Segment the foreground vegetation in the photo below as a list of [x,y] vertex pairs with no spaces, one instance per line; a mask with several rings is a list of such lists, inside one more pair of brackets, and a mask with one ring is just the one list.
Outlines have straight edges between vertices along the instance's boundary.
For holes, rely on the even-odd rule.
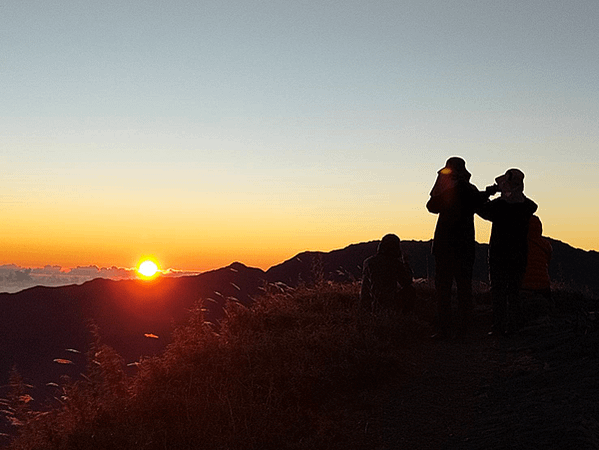
[[249,309],[235,303],[228,305],[228,316],[220,327],[204,321],[201,304],[193,310],[188,324],[176,330],[172,343],[163,355],[139,361],[136,375],[128,376],[120,355],[101,343],[101,330],[95,332],[96,340],[88,356],[89,366],[84,379],[58,387],[60,403],[42,413],[27,410],[23,386],[13,376],[13,422],[20,425],[19,435],[12,445],[13,449],[129,449],[199,448],[256,449],[325,448],[340,442],[357,443],[343,422],[343,410],[357,406],[359,392],[385,380],[395,369],[402,370],[396,350],[421,338],[427,327],[414,316],[404,317],[392,310],[371,314],[359,308],[357,285],[334,286],[323,284],[313,289],[283,290],[274,287]]
[[[417,311],[407,316],[391,309],[371,313],[358,307],[359,284],[337,285],[322,283],[316,287],[293,290],[272,286],[250,309],[233,302],[228,305],[226,320],[219,326],[205,321],[201,303],[191,312],[188,324],[175,330],[172,343],[162,355],[141,360],[132,374],[115,351],[102,343],[101,330],[92,329],[95,340],[88,355],[88,368],[82,379],[56,386],[56,401],[41,411],[30,411],[26,385],[17,373],[13,374],[8,417],[19,431],[9,448],[16,450],[93,449],[296,449],[377,448],[358,419],[365,406],[366,395],[417,367],[417,353],[434,346],[428,339],[434,314],[433,290],[427,283],[418,286]],[[596,304],[583,295],[559,290],[555,295],[558,313],[568,324],[568,334],[552,334],[561,341],[578,336],[574,347],[568,343],[567,355],[596,360],[599,355],[599,322],[589,311],[596,311]],[[486,318],[490,309],[488,292],[482,288],[476,295],[477,308]],[[487,396],[502,390],[508,379],[502,378],[489,384]],[[491,408],[503,410],[498,397],[488,408],[487,417],[500,417]],[[538,324],[548,324],[550,310],[535,307],[535,314],[547,315]],[[480,448],[490,448],[485,435]],[[530,390],[524,390],[522,395],[530,399]],[[450,348],[459,349],[461,344],[452,344]]]

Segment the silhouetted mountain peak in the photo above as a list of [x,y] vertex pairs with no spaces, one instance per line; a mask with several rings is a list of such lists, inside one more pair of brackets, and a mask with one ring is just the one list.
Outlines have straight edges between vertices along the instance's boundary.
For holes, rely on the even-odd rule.
[[234,262],[227,266],[227,268],[235,270],[243,270],[248,269],[248,266],[240,262]]

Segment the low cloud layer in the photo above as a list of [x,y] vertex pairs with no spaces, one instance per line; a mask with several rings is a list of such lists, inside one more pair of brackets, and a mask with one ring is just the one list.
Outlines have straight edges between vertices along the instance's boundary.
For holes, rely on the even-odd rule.
[[[109,268],[94,266],[79,266],[75,268],[63,268],[59,266],[55,266],[47,265],[42,268],[27,268],[12,264],[7,265],[0,265],[0,293],[12,293],[36,286],[58,286],[74,284],[81,284],[87,281],[97,278],[104,278],[116,280],[120,280],[137,278],[137,273],[135,269],[114,267]],[[177,276],[194,275],[198,273],[194,272],[187,272],[169,269],[161,274],[170,277]]]

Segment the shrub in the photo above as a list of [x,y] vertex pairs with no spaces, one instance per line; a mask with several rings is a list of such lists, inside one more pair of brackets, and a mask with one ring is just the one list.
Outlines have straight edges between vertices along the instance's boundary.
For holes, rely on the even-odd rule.
[[174,331],[172,342],[163,355],[140,360],[136,376],[125,377],[122,360],[113,350],[101,343],[98,331],[94,329],[95,341],[88,355],[89,365],[85,379],[64,385],[62,404],[26,422],[11,448],[21,450],[29,449],[170,448],[259,449],[330,448],[334,445],[356,445],[355,438],[339,418],[347,408],[360,408],[360,393],[405,370],[401,363],[401,349],[421,339],[428,328],[415,315],[404,317],[391,309],[372,314],[359,308],[358,284],[338,285],[320,283],[317,288],[285,289],[280,287],[267,291],[250,309],[234,302],[227,304],[225,320],[218,326],[205,321],[201,302],[191,312],[188,323]]

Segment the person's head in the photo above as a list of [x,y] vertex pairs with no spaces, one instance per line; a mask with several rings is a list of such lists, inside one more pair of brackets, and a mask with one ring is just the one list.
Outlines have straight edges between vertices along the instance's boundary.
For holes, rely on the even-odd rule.
[[506,173],[496,178],[495,181],[501,193],[501,196],[507,199],[518,201],[523,198],[524,184],[524,173],[515,167],[506,171]]
[[542,223],[538,216],[534,215],[530,217],[529,226],[529,235],[532,236],[541,236],[542,234]]
[[386,234],[381,240],[378,246],[377,253],[385,254],[398,257],[401,256],[400,238],[394,234]]
[[456,180],[464,180],[469,181],[471,174],[467,170],[465,161],[460,157],[455,156],[449,158],[446,162],[445,167],[444,167],[438,171],[438,174],[448,176]]

